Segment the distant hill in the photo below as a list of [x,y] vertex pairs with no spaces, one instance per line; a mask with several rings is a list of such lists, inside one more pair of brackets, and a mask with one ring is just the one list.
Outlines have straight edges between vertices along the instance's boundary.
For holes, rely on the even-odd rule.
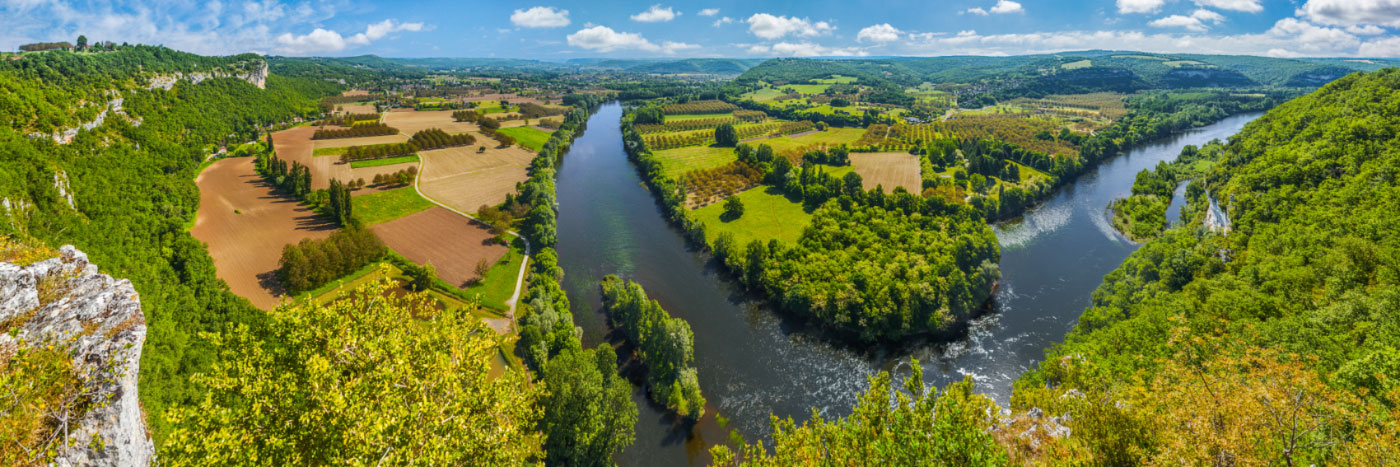
[[974,83],[989,81],[1018,81],[1013,85],[1036,89],[1067,87],[1076,91],[1127,91],[1139,89],[1214,87],[1317,87],[1356,71],[1371,71],[1389,66],[1400,65],[1400,61],[1385,59],[1296,59],[1244,56],[1185,54],[1161,54],[1119,51],[1085,51],[1068,53],[999,57],[962,56],[921,58],[897,57],[874,59],[773,59],[751,68],[739,77],[740,81],[773,81],[792,82],[823,78],[835,74],[860,77],[869,84]]

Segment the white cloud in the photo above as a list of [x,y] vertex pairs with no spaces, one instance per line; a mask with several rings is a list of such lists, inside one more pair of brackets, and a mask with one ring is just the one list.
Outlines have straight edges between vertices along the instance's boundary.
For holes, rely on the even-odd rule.
[[973,14],[982,16],[986,16],[990,14],[1024,13],[1024,10],[1021,3],[1009,0],[998,0],[996,4],[989,9],[985,9],[981,7],[972,7],[959,13],[962,14]]
[[897,40],[903,32],[887,23],[867,27],[860,30],[857,36],[857,41],[862,42],[866,41],[877,42],[889,42]]
[[1360,40],[1355,36],[1341,29],[1319,26],[1292,18],[1285,18],[1278,21],[1266,34],[1276,37],[1288,37],[1296,41],[1295,48],[1313,52],[1318,52],[1338,47],[1353,48],[1360,45]]
[[702,48],[699,45],[679,42],[668,41],[664,41],[661,46],[663,53],[669,54],[673,54],[681,50],[693,50]]
[[1227,20],[1223,15],[1222,15],[1213,11],[1204,9],[1197,9],[1191,15],[1191,17],[1202,22],[1210,22],[1215,24],[1219,24]]
[[357,34],[346,39],[347,42],[359,45],[367,45],[371,42],[382,38],[394,32],[405,31],[415,32],[423,30],[423,23],[398,23],[391,19],[387,19],[382,22],[374,24],[368,26],[366,32]]
[[663,7],[658,4],[652,6],[646,11],[630,16],[633,21],[644,22],[667,22],[682,14],[675,11],[670,7]]
[[279,52],[290,55],[303,55],[330,52],[337,52],[343,50],[347,47],[347,41],[337,32],[316,27],[312,32],[302,35],[293,35],[289,33],[284,33],[277,37],[276,41],[281,46]]
[[1178,27],[1187,29],[1193,31],[1204,31],[1207,29],[1197,18],[1179,15],[1171,15],[1149,22],[1149,26],[1160,28],[1171,28]]
[[298,35],[284,33],[276,37],[277,49],[278,53],[290,55],[305,55],[321,53],[339,52],[346,49],[351,45],[367,45],[397,31],[421,31],[424,27],[423,23],[399,23],[391,19],[387,19],[381,22],[369,25],[365,32],[355,34],[347,38],[333,30],[317,28],[309,33]]
[[1350,33],[1358,35],[1377,35],[1385,33],[1385,29],[1375,25],[1353,25],[1345,27],[1345,30]]
[[725,16],[713,22],[713,27],[719,27],[723,25],[733,23],[734,21],[732,18]]
[[843,56],[864,56],[869,54],[858,48],[835,48],[804,41],[796,43],[784,42],[778,42],[771,46],[757,45],[749,47],[748,51],[753,54],[768,55],[802,57]]
[[837,28],[824,21],[812,23],[808,18],[777,16],[765,13],[757,13],[745,20],[749,25],[750,32],[759,38],[768,39],[776,39],[789,35],[795,35],[801,37],[813,37],[828,34]]
[[516,26],[530,28],[549,28],[562,27],[571,24],[568,10],[559,10],[554,7],[536,6],[526,10],[515,9],[509,20]]
[[1117,0],[1116,3],[1119,13],[1127,14],[1132,13],[1153,13],[1157,11],[1162,7],[1166,0]]
[[1304,17],[1313,22],[1326,25],[1344,26],[1361,25],[1380,25],[1394,27],[1400,27],[1400,0],[1308,0],[1298,11],[1298,15]]
[[700,16],[713,16],[717,15],[721,10],[717,8],[707,8],[700,10],[697,14]]
[[1386,38],[1373,40],[1362,44],[1358,51],[1358,56],[1365,57],[1400,57],[1400,37],[1388,37]]
[[994,14],[1004,14],[1024,12],[1022,5],[1018,2],[1007,0],[998,0],[996,5],[992,7],[989,11]]
[[654,52],[663,51],[662,47],[652,43],[639,34],[635,33],[617,32],[608,27],[600,25],[582,29],[565,37],[570,46],[582,48],[604,53],[616,50],[638,50]]
[[1257,13],[1263,10],[1260,0],[1194,0],[1195,4],[1201,7],[1207,7],[1233,11],[1237,11],[1251,13]]

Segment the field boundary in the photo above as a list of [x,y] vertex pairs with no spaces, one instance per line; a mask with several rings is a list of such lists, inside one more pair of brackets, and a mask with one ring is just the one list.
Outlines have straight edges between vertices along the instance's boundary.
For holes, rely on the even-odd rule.
[[[524,277],[530,261],[531,247],[530,242],[522,235],[512,230],[506,230],[507,233],[521,239],[525,245],[521,267],[517,275],[514,293],[506,302],[509,308],[507,316],[511,319],[510,327],[514,328],[514,317],[518,302],[523,286]],[[413,187],[420,197],[434,204],[473,221],[486,225],[490,224],[466,213],[438,201],[424,194],[419,187],[419,177],[415,177]],[[419,158],[419,173],[425,173],[427,158]]]

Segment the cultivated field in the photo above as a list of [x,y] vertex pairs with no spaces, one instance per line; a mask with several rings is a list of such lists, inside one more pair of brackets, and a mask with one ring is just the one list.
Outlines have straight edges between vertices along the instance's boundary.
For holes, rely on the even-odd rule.
[[314,141],[310,139],[317,127],[301,126],[277,132],[272,134],[276,156],[289,162],[298,162],[309,167],[311,172],[313,189],[323,189],[329,187],[329,180],[333,178],[345,181],[352,176],[349,164],[341,164],[338,157],[314,157],[314,149],[322,143],[369,139],[373,138],[358,138]]
[[342,93],[342,96],[352,97],[359,96],[368,96],[368,90],[347,90]]
[[383,121],[390,126],[399,129],[404,135],[411,135],[419,131],[432,128],[437,128],[449,133],[459,133],[478,130],[476,124],[464,122],[455,122],[452,117],[453,110],[419,111],[414,111],[410,109],[394,109],[384,114]]
[[[373,183],[374,177],[381,174],[393,174],[407,169],[411,167],[418,167],[418,162],[409,162],[407,163],[402,163],[378,166],[357,168],[352,169],[354,178],[357,179],[364,179],[368,183]],[[393,186],[378,186],[366,185],[365,187],[354,191],[352,195],[357,196],[382,191],[386,189],[393,189]]]
[[733,148],[721,148],[706,146],[691,146],[682,148],[654,151],[654,155],[663,162],[664,171],[669,177],[676,178],[690,171],[722,166],[737,159]]
[[528,180],[527,168],[534,155],[529,151],[515,147],[499,149],[488,143],[486,153],[476,153],[477,145],[419,152],[422,164],[418,186],[426,196],[464,212],[476,212],[481,205],[496,205],[504,202],[507,194],[514,192],[516,183]]
[[409,141],[409,135],[402,134],[379,136],[375,136],[352,138],[343,138],[316,140],[314,142],[314,148],[318,149],[323,148],[358,146],[371,145],[389,143],[400,143]]
[[191,234],[208,245],[219,277],[225,281],[233,292],[248,299],[259,308],[271,309],[278,304],[281,291],[274,278],[283,246],[307,238],[325,238],[336,229],[332,223],[289,197],[279,194],[254,171],[254,157],[221,159],[203,171],[195,180],[202,197]]
[[479,277],[474,270],[481,258],[493,264],[510,250],[507,246],[494,243],[494,236],[484,227],[466,218],[441,207],[434,207],[427,210],[405,217],[370,227],[390,248],[412,261],[421,264],[432,264],[436,269],[439,277],[453,285],[463,287]]
[[873,189],[879,184],[887,194],[897,186],[901,186],[912,193],[919,193],[921,189],[921,181],[919,157],[907,153],[892,152],[888,153],[853,153],[848,156],[855,171],[861,176],[863,188],[867,190]]
[[370,114],[377,113],[377,110],[375,106],[371,104],[343,104],[338,106],[337,105],[338,112],[346,114]]

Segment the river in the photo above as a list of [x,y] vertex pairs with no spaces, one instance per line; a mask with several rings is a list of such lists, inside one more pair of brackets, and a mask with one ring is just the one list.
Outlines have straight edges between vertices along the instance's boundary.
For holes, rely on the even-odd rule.
[[[618,123],[622,109],[616,103],[602,106],[563,159],[557,179],[559,210],[557,247],[576,324],[583,328],[585,347],[612,341],[601,307],[598,283],[606,273],[636,280],[673,315],[687,320],[694,332],[696,362],[709,413],[694,429],[680,426],[636,387],[633,397],[640,409],[635,442],[616,459],[622,465],[687,465],[708,463],[707,444],[723,442],[729,429],[736,429],[750,440],[769,433],[769,413],[805,421],[813,407],[827,417],[845,416],[874,373],[886,369],[907,377],[909,357],[920,359],[927,384],[942,386],[970,374],[979,390],[1006,404],[1014,379],[1043,356],[1043,349],[1068,333],[1104,276],[1138,247],[1113,231],[1104,211],[1110,200],[1128,195],[1137,171],[1174,158],[1183,146],[1228,138],[1259,114],[1233,116],[1215,124],[1142,146],[1079,177],[1020,220],[995,227],[1002,247],[1002,281],[990,313],[972,322],[966,339],[944,344],[923,344],[904,349],[855,349],[829,341],[743,295],[713,264],[708,255],[688,247],[678,231],[669,226],[624,152]],[[730,420],[722,429],[713,417],[717,412]]]

